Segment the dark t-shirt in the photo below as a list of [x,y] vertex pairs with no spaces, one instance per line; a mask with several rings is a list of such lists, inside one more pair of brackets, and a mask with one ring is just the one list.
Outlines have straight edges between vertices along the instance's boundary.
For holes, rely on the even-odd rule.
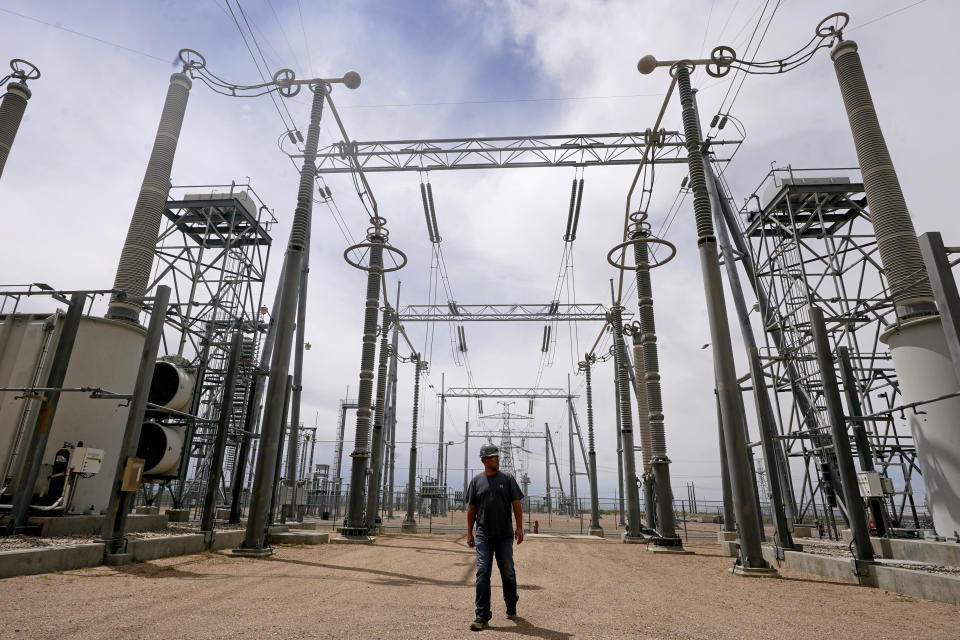
[[495,475],[489,476],[484,472],[475,476],[468,487],[466,499],[468,504],[477,507],[477,534],[489,539],[509,538],[513,536],[512,516],[513,512],[512,502],[523,498],[524,496],[514,477],[508,474],[498,471]]

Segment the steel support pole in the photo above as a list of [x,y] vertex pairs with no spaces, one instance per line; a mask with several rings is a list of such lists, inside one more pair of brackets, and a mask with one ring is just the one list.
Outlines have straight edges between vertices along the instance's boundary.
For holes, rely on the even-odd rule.
[[371,450],[372,454],[366,497],[366,521],[368,534],[375,535],[379,533],[379,496],[384,444],[384,427],[388,385],[388,344],[387,339],[391,318],[391,311],[388,306],[383,309],[381,330],[380,351],[378,361],[375,414],[374,415]]
[[623,337],[622,318],[622,306],[615,304],[610,311],[610,323],[613,329],[614,341],[615,368],[617,379],[618,401],[620,409],[620,429],[624,460],[625,486],[628,520],[625,541],[629,539],[633,540],[642,539],[639,497],[632,423],[632,417],[626,349]]
[[722,501],[723,507],[723,530],[729,532],[736,532],[736,519],[733,506],[730,479],[730,472],[727,461],[727,456],[724,437],[724,432],[719,397],[715,390],[716,407],[718,430],[718,438],[720,454],[721,478]]
[[222,394],[215,441],[210,468],[208,473],[207,490],[204,500],[201,518],[200,530],[209,536],[207,541],[211,541],[215,523],[217,497],[219,493],[224,457],[233,409],[234,394],[241,353],[243,335],[242,330],[237,329],[231,340],[229,356]]
[[928,232],[921,235],[919,239],[920,248],[940,315],[947,345],[957,379],[960,382],[960,296],[943,240],[939,232]]
[[276,324],[275,346],[272,350],[269,377],[265,392],[266,398],[256,470],[245,537],[237,553],[257,554],[269,552],[266,542],[268,512],[276,480],[275,463],[279,443],[282,439],[285,417],[282,413],[291,353],[304,257],[310,232],[316,169],[315,162],[323,104],[328,87],[321,82],[312,87],[314,92],[298,191],[298,197],[279,286],[280,291],[274,313]]
[[[437,478],[439,487],[445,492],[444,461],[445,448],[444,444],[445,406],[445,377],[441,372],[440,416],[439,421],[439,430],[437,460]],[[445,500],[441,500],[439,507],[441,516],[446,516]]]
[[[152,310],[144,343],[141,353],[137,376],[132,392],[114,481],[102,530],[104,538],[106,554],[124,553],[126,546],[125,534],[127,517],[137,490],[129,491],[124,490],[125,469],[136,456],[158,349],[161,341],[170,293],[170,287],[160,284],[155,290]],[[136,479],[137,486],[142,475],[138,475]]]
[[416,498],[417,443],[418,413],[419,407],[420,373],[423,366],[417,353],[413,355],[413,363],[415,368],[413,404],[411,428],[411,442],[408,474],[406,514],[402,527],[403,532],[416,532],[416,521],[414,517],[414,510]]
[[[741,265],[756,297],[763,325],[772,338],[781,357],[787,358],[786,367],[794,398],[801,418],[807,425],[809,429],[816,431],[818,427],[810,400],[806,395],[799,383],[800,376],[793,361],[789,359],[791,351],[778,324],[779,320],[757,275],[750,257],[752,253],[736,221],[736,215],[725,196],[720,195],[723,191],[721,183],[714,177],[714,189],[718,195],[720,218],[723,222],[721,233],[727,231],[732,238],[734,247],[743,257]],[[790,520],[796,522],[798,513],[788,461],[781,443],[777,440],[775,450],[778,470],[780,474],[786,514]]]
[[[710,161],[708,151],[704,151],[702,155],[708,193],[711,199],[719,244],[724,260],[724,264],[742,339],[750,361],[750,350],[758,348],[749,317],[749,312],[736,266],[737,260],[734,254],[727,228],[723,220],[721,199],[716,178]],[[770,490],[778,493],[773,502],[786,503],[785,508],[786,517],[793,521],[794,515],[792,501],[784,501],[783,493],[790,490],[790,485],[783,481],[783,469],[776,455],[776,450],[780,445],[776,443],[776,419],[761,369],[761,376],[752,378],[753,389],[758,426],[761,433],[761,439],[765,438],[774,445],[770,455],[776,456],[768,461],[766,450],[763,457],[768,475],[775,474],[779,477],[776,483],[770,483]],[[751,459],[751,465],[755,467],[755,460]],[[784,544],[781,539],[781,546],[791,546]]]
[[758,420],[762,423],[760,429],[760,436],[772,507],[772,516],[777,545],[790,550],[795,547],[784,509],[780,476],[777,470],[775,451],[775,442],[771,432],[772,424],[766,424],[764,401],[769,402],[758,351],[756,347],[750,347],[748,351],[749,365]]
[[[290,430],[288,438],[286,469],[286,486],[295,488],[298,482],[297,463],[299,456],[300,415],[303,373],[303,363],[305,350],[306,312],[308,289],[310,241],[310,231],[308,227],[307,238],[304,250],[300,278],[293,357],[294,358],[293,377],[290,405]],[[286,516],[293,516],[296,510],[295,500],[286,509]]]
[[244,476],[247,470],[247,462],[250,452],[251,442],[254,436],[253,426],[256,422],[256,408],[255,404],[258,387],[262,384],[260,376],[254,372],[251,376],[250,386],[245,415],[242,438],[237,455],[236,467],[232,476],[231,498],[229,523],[235,524],[240,522],[243,510],[242,500],[244,483]]
[[573,417],[572,400],[570,396],[570,378],[568,373],[568,395],[567,399],[568,419],[568,458],[570,485],[570,499],[568,503],[570,516],[575,515],[574,506],[578,500],[576,470],[573,429]]
[[690,67],[686,64],[678,64],[675,69],[682,108],[690,185],[693,194],[698,243],[698,249],[703,275],[717,389],[720,398],[728,460],[731,471],[731,485],[739,529],[741,570],[766,569],[768,565],[762,556],[761,535],[752,486],[754,479],[749,477],[749,460],[745,436],[745,419],[740,401],[724,294],[713,227],[710,198],[706,188],[698,121],[690,81]]
[[863,561],[871,561],[874,557],[863,503],[859,494],[856,473],[846,428],[846,423],[831,352],[823,312],[819,307],[811,306],[809,313],[811,327],[827,410],[830,418],[832,439],[841,478],[846,506],[854,541],[854,552],[857,559]]
[[[398,360],[399,311],[397,311],[397,321],[394,326],[392,341],[392,347],[390,359],[390,372],[389,376],[390,392],[389,449],[388,478],[388,488],[386,493],[387,511],[388,519],[394,519],[395,487],[396,432],[397,420],[397,396]],[[399,282],[398,291],[397,309],[399,309]]]
[[468,487],[469,478],[468,477],[468,457],[469,449],[470,427],[470,423],[468,419],[465,423],[464,457],[463,482],[463,488],[464,498],[465,500]]
[[[288,375],[283,404],[282,414],[284,423],[281,432],[277,448],[274,471],[275,484],[272,489],[267,524],[272,525],[277,514],[277,502],[280,498],[280,494],[284,487],[283,479],[281,475],[285,434],[289,434],[289,427],[287,423],[293,384],[293,375]],[[285,523],[286,519],[286,511],[281,507],[281,523]]]
[[545,469],[546,473],[545,478],[545,488],[546,492],[545,501],[545,506],[549,517],[552,513],[552,504],[550,474],[550,442],[549,425],[545,422]]
[[46,387],[53,390],[45,392],[28,441],[22,445],[23,462],[19,466],[19,472],[14,483],[14,493],[12,503],[12,511],[6,524],[6,535],[12,535],[26,523],[30,505],[34,496],[34,492],[60,398],[60,388],[62,388],[70,361],[86,299],[86,294],[74,292],[71,296],[69,307],[61,328],[46,381]]
[[597,479],[597,465],[595,447],[591,371],[591,359],[589,355],[580,365],[585,372],[586,386],[587,419],[588,437],[588,447],[590,482],[591,518],[589,534],[603,537],[603,530],[600,524],[600,518]]
[[[871,447],[864,422],[859,420],[863,415],[857,384],[848,348],[840,345],[837,349],[837,354],[847,405],[852,423],[852,429],[862,471],[873,471],[875,467]],[[888,532],[888,514],[882,497],[870,497],[868,503],[878,537],[885,537]]]

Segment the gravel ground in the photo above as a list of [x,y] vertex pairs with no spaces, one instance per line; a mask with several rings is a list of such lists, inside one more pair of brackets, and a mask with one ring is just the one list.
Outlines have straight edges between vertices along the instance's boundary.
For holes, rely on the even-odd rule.
[[[105,567],[0,580],[0,600],[3,604],[2,638],[70,639],[127,638],[477,638],[467,628],[473,616],[474,551],[465,546],[463,533],[435,535],[386,535],[371,546],[333,545],[282,547],[269,559],[240,559],[221,552],[165,559],[120,567]],[[737,578],[728,573],[731,559],[719,556],[716,543],[691,539],[689,546],[697,555],[673,556],[645,552],[644,546],[597,540],[540,537],[529,539],[515,551],[520,589],[519,620],[506,620],[499,596],[499,578],[494,570],[494,618],[482,637],[583,638],[860,638],[957,638],[958,607],[785,572],[780,579]]]
[[60,546],[70,546],[94,542],[94,536],[41,537],[22,535],[8,536],[0,537],[0,551],[9,551],[13,550],[37,548]]
[[[849,558],[852,556],[848,543],[833,541],[824,541],[798,537],[797,542],[802,545],[804,552],[820,555]],[[960,567],[947,566],[911,561],[902,561],[878,558],[877,561],[887,566],[945,575],[951,575],[960,577]]]

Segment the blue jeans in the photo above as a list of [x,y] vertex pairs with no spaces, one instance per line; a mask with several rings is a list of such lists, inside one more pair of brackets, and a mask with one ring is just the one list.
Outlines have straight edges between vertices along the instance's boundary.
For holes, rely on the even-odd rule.
[[476,613],[477,617],[488,621],[491,617],[490,605],[491,595],[490,579],[492,568],[492,562],[495,555],[503,586],[503,597],[508,609],[514,608],[519,598],[517,591],[516,577],[513,558],[513,537],[498,539],[487,539],[482,536],[478,535],[476,541],[477,570],[476,575]]

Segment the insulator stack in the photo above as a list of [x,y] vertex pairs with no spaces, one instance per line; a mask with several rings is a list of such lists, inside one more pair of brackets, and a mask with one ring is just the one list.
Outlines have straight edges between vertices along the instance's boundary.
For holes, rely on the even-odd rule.
[[699,242],[714,238],[714,231],[709,196],[706,185],[705,176],[699,144],[699,133],[693,136],[691,132],[699,132],[696,110],[691,107],[693,103],[693,95],[689,80],[690,68],[685,64],[677,64],[676,69],[677,84],[683,112],[683,119],[685,134],[685,144],[688,160],[689,184],[694,196],[694,208],[697,233]]
[[856,44],[852,41],[841,41],[834,49],[831,55],[851,128],[881,260],[898,316],[901,320],[937,313],[932,290],[920,250],[919,243],[876,113]]
[[[163,210],[168,196],[172,166],[192,82],[186,74],[177,72],[172,75],[154,144],[119,261],[113,288],[122,291],[130,298],[143,298],[149,282]],[[142,305],[138,300],[131,300],[113,295],[111,299],[107,315],[108,318],[137,322]],[[291,230],[291,243],[300,235]],[[309,188],[312,196],[313,181],[311,177]],[[303,245],[306,238],[305,234],[299,242]]]
[[551,342],[552,328],[550,325],[545,325],[543,334],[541,350],[543,353],[547,353],[549,350]]
[[456,327],[458,342],[458,347],[460,352],[467,352],[467,348],[466,344],[464,327],[461,324]]
[[572,185],[568,216],[564,237],[564,241],[571,242],[576,239],[576,233],[579,219],[584,181],[582,177],[578,180],[573,178]]
[[426,186],[427,196],[427,200],[429,204],[430,220],[432,231],[433,242],[440,243],[442,239],[439,233],[432,190],[432,185],[428,182]]
[[[7,85],[7,90],[0,104],[0,177],[2,177],[3,171],[12,146],[19,129],[28,101],[32,94],[26,83],[27,74],[17,71],[14,65],[19,62],[26,62],[14,60],[11,64],[15,71],[12,75],[12,80]],[[31,79],[39,76],[39,71],[34,75],[30,75]]]
[[420,187],[423,207],[425,216],[425,220],[428,233],[428,238],[431,243],[436,243],[436,239],[430,213],[430,208],[427,196],[426,185],[421,182]]

